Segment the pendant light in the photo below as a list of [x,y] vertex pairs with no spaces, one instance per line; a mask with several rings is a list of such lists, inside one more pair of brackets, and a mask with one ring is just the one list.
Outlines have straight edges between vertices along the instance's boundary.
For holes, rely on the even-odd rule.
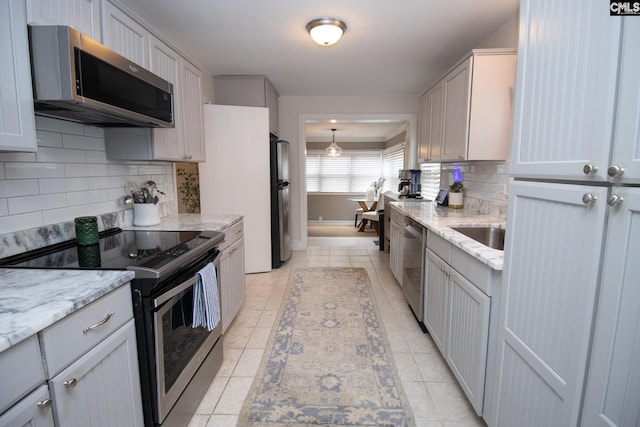
[[323,46],[329,46],[338,42],[346,30],[347,27],[345,22],[337,18],[323,17],[311,21],[306,25],[306,29],[316,44]]
[[326,149],[326,155],[328,156],[335,157],[340,156],[342,152],[342,148],[338,146],[335,142],[335,133],[336,129],[332,128],[333,135],[332,139],[332,143]]

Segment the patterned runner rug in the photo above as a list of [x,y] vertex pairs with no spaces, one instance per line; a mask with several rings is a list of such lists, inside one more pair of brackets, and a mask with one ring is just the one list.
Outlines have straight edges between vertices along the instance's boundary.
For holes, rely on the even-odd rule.
[[238,426],[257,427],[331,425],[350,426],[414,426],[413,417],[399,380],[366,271],[361,268],[302,268],[295,271],[290,280],[275,328],[272,333],[260,368],[241,411]]

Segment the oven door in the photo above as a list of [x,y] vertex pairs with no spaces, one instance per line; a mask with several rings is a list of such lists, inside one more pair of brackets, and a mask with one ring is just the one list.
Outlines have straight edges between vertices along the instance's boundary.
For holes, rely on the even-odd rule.
[[[180,283],[154,299],[155,311],[153,317],[155,334],[156,374],[158,412],[157,417],[158,422],[162,423],[200,366],[202,362],[221,336],[221,321],[214,330],[208,331],[206,327],[192,327],[193,306],[194,292],[197,281],[197,271],[208,263],[204,262],[195,270],[190,268],[191,274],[183,281],[176,279]],[[216,256],[214,262],[217,278],[219,270],[219,257]],[[218,295],[220,295],[220,283],[218,278]]]

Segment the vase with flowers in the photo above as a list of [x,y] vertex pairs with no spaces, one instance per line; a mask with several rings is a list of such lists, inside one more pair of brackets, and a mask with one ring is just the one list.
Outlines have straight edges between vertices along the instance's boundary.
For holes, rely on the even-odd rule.
[[378,179],[371,184],[371,187],[374,191],[374,197],[376,201],[379,197],[380,192],[382,188],[382,186],[386,178],[380,177]]

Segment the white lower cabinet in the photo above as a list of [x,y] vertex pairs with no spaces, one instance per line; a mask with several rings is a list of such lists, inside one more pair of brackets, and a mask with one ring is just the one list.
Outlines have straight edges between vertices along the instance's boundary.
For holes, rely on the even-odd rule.
[[134,321],[133,319],[49,381],[54,404],[54,410],[58,426],[85,426],[100,427],[123,426],[143,426]]
[[402,286],[402,267],[403,257],[402,236],[404,220],[404,215],[394,208],[390,208],[390,236],[389,236],[390,269],[397,282]]
[[6,412],[0,416],[0,426],[15,427],[21,426],[38,427],[54,427],[52,412],[52,401],[49,394],[49,389],[46,385],[42,385],[25,397],[12,407]]
[[219,268],[221,291],[221,313],[223,333],[227,330],[233,320],[239,311],[245,299],[245,276],[244,253],[243,224],[242,222],[231,227],[225,231],[225,241],[220,247],[222,251]]
[[429,231],[427,239],[427,249],[425,253],[425,302],[424,322],[434,342],[442,354],[477,414],[484,415],[485,392],[488,388],[486,381],[487,364],[494,352],[489,350],[490,337],[493,328],[490,323],[490,317],[492,306],[491,296],[500,282],[500,273],[477,261],[472,256],[452,247],[450,243]]

